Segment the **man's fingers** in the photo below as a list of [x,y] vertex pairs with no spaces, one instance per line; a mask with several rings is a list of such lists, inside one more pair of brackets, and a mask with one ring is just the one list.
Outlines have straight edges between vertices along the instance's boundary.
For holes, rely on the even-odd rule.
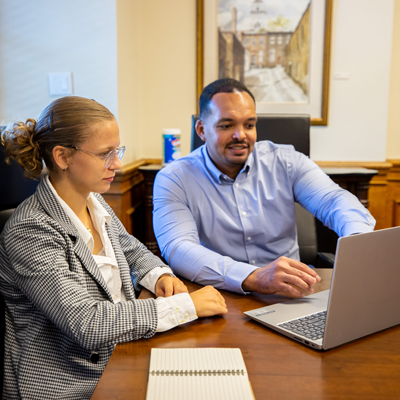
[[303,280],[306,280],[309,276],[313,277],[316,281],[318,283],[321,279],[317,273],[311,268],[307,265],[299,261],[286,258],[287,262],[289,266],[301,272],[303,274],[299,275]]
[[290,259],[286,257],[281,257],[264,267],[255,270],[243,281],[242,285],[243,291],[253,291],[266,294],[280,293],[296,297],[300,297],[313,293],[312,287],[321,280],[316,272],[306,265],[299,261]]
[[281,290],[277,291],[277,294],[295,298],[301,298],[305,296],[310,294],[311,293],[306,293],[290,283],[283,283],[281,287]]
[[[315,285],[317,283],[317,279],[305,273],[295,269],[291,269],[286,272],[289,281],[303,289],[306,289],[306,286],[310,287]],[[303,284],[302,285],[298,285],[297,282],[302,282]]]
[[295,269],[289,267],[289,268],[285,269],[277,274],[278,291],[281,292],[283,288],[287,289],[286,286],[288,284],[298,289],[303,293],[307,295],[313,293],[314,291],[311,287],[316,283],[316,279]]
[[310,268],[306,265],[300,262],[293,260],[288,259],[290,262],[284,262],[279,265],[281,271],[289,275],[295,276],[308,284],[306,285],[312,286],[316,283],[320,281],[320,278],[317,273]]

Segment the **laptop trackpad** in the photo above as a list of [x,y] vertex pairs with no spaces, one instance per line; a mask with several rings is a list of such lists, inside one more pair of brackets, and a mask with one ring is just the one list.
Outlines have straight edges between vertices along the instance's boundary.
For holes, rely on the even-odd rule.
[[304,316],[326,310],[328,302],[330,289],[304,297],[260,308],[245,312],[245,314],[254,319],[269,325],[275,325],[294,319],[300,318]]

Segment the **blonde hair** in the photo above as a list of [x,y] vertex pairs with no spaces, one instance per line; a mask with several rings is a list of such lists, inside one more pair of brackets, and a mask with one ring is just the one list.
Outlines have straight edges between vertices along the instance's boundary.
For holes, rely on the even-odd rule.
[[24,169],[26,178],[37,178],[42,172],[44,163],[49,170],[53,170],[54,164],[52,153],[54,147],[59,145],[67,147],[78,146],[90,137],[91,133],[89,128],[100,123],[115,119],[112,113],[105,107],[93,100],[75,96],[58,98],[42,111],[37,121],[28,118],[25,123],[21,122],[14,123],[1,134],[1,141],[6,151],[6,162],[10,163],[10,158],[15,159]]

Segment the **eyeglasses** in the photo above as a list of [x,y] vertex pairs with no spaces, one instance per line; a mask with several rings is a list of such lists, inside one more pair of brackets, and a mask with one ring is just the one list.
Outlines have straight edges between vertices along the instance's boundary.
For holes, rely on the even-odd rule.
[[121,160],[125,152],[125,146],[119,147],[118,147],[114,150],[109,151],[111,152],[99,154],[77,148],[76,146],[64,146],[66,147],[81,151],[90,154],[100,157],[104,159],[104,168],[108,168],[112,165],[113,161],[114,163],[115,155],[117,155],[119,160]]

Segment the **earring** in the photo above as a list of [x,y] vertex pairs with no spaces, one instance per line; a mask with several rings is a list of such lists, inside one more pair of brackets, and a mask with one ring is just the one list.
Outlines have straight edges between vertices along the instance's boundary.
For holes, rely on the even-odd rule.
[[65,172],[66,171],[68,166],[64,166],[63,171]]

